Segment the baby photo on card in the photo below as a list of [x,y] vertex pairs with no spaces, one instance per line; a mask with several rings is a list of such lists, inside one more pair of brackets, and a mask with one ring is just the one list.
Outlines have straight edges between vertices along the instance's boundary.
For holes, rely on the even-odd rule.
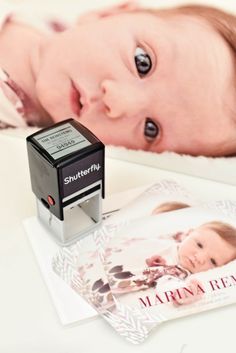
[[163,321],[229,304],[236,301],[236,221],[219,212],[197,207],[189,207],[172,212],[147,217],[131,222],[113,233],[109,241],[105,244],[101,254],[103,264],[114,300],[122,307],[130,309],[139,314],[151,315],[152,319],[156,317],[157,322]]
[[[128,221],[146,216],[153,216],[159,213],[168,212],[187,207],[199,203],[194,200],[189,192],[179,184],[171,180],[162,180],[148,188],[133,201],[123,208],[104,220],[104,224],[106,228],[105,232],[98,230],[70,247],[60,249],[55,255],[52,260],[52,265],[54,272],[58,275],[75,291],[89,302],[97,311],[106,315],[106,319],[110,320],[109,314],[114,311],[116,304],[112,295],[103,265],[100,260],[99,251],[105,241],[107,241],[112,233],[119,227]],[[114,313],[113,318],[109,323],[114,324]],[[145,337],[146,328],[142,331]],[[138,336],[141,342],[141,336],[139,331]],[[118,321],[116,316],[115,322]]]
[[[60,275],[65,280],[77,291],[88,299],[97,309],[103,304],[103,308],[114,304],[112,296],[106,294],[106,298],[112,302],[108,305],[105,301],[101,302],[102,298],[99,294],[99,291],[109,291],[109,286],[102,286],[107,283],[103,267],[101,264],[98,250],[106,239],[99,229],[98,230],[70,247],[63,248],[57,253],[53,259],[53,265],[54,271]],[[151,186],[133,201],[125,207],[121,209],[112,216],[107,218],[104,222],[109,230],[115,231],[116,226],[136,218],[154,215],[164,212],[168,212],[183,208],[188,207],[197,203],[191,196],[189,192],[179,184],[174,181],[168,180],[163,180]],[[108,236],[111,236],[109,231]],[[94,287],[96,294],[94,293]]]

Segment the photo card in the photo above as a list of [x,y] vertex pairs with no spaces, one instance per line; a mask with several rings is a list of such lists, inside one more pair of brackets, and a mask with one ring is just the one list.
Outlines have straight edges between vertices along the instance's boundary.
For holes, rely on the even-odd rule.
[[236,299],[236,203],[224,201],[218,201],[213,209],[198,206],[181,209],[174,212],[165,213],[134,220],[119,227],[113,232],[107,232],[106,240],[100,253],[111,291],[116,305],[112,312],[114,319],[118,315],[132,316],[136,326],[145,327],[148,333],[157,325],[165,321],[234,303]]
[[[111,216],[106,216],[104,223],[106,232],[96,231],[89,236],[79,241],[75,244],[69,247],[60,249],[53,258],[52,263],[53,270],[74,290],[84,298],[119,331],[119,324],[123,319],[120,314],[115,316],[114,312],[115,302],[108,283],[105,271],[100,259],[99,253],[106,238],[106,234],[110,235],[116,229],[130,220],[147,216],[152,216],[161,212],[172,212],[179,209],[200,203],[191,197],[191,193],[179,184],[172,180],[163,180],[154,184],[126,206]],[[133,343],[140,342],[145,339],[147,330],[145,325],[141,333],[139,324],[135,330],[132,314],[129,313],[131,319],[127,321],[126,331],[119,332]],[[154,321],[155,326],[157,321]],[[127,312],[125,316],[127,319]]]

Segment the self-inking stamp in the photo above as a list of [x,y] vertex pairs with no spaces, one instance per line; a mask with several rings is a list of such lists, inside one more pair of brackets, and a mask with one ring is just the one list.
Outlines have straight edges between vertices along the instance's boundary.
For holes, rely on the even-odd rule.
[[104,152],[105,148],[102,142],[86,128],[73,119],[69,119],[39,131],[27,137],[27,146],[32,189],[36,197],[38,217],[54,237],[59,244],[64,245],[69,245],[79,238],[89,233],[100,223],[102,216],[102,198],[104,198]]

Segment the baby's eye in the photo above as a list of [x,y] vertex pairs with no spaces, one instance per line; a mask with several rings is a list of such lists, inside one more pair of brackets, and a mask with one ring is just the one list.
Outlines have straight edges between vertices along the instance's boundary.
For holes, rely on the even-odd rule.
[[211,258],[210,260],[212,264],[212,265],[216,267],[217,265],[217,264],[214,258]]
[[149,142],[153,142],[157,137],[160,133],[160,129],[157,123],[156,123],[150,118],[146,118],[145,122],[144,131],[144,135],[147,141]]
[[135,55],[134,56],[136,67],[140,77],[142,77],[144,76],[151,70],[152,66],[152,62],[150,57],[145,51],[145,50],[139,47],[137,47],[135,51]]
[[203,248],[203,245],[199,242],[197,242],[197,246],[200,248]]

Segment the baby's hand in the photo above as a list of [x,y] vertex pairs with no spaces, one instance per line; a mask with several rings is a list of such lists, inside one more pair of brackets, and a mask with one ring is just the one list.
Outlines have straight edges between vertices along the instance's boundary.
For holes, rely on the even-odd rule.
[[178,289],[180,296],[176,291],[175,296],[175,298],[176,300],[172,302],[175,306],[191,304],[201,299],[202,298],[204,293],[202,293],[204,292],[200,289],[203,288],[201,282],[196,279],[193,278],[188,281],[186,281],[184,287],[188,288],[193,294],[193,295],[185,292],[183,288]]
[[148,267],[153,267],[162,265],[166,265],[166,260],[159,255],[154,255],[151,257],[146,259],[146,263]]

